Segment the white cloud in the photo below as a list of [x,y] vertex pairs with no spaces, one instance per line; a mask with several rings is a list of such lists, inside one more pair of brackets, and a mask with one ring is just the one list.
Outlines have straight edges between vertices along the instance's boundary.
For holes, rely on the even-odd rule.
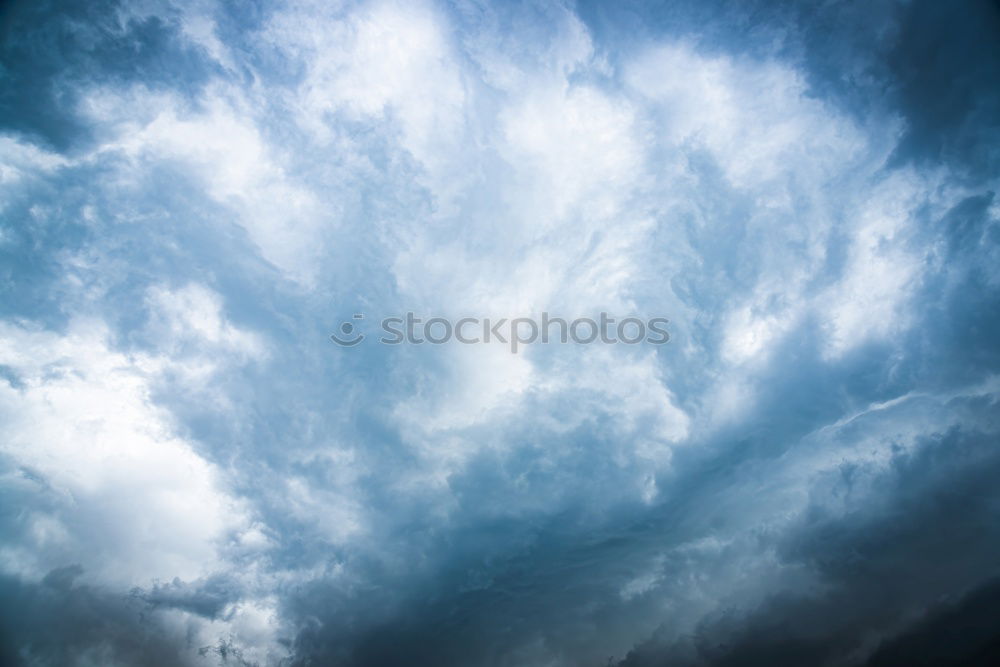
[[91,90],[81,105],[81,113],[109,139],[97,148],[93,160],[121,152],[131,158],[127,169],[118,174],[121,186],[139,187],[151,168],[181,166],[202,181],[211,199],[233,211],[235,220],[245,229],[263,257],[283,270],[289,277],[308,285],[316,280],[321,271],[322,240],[338,227],[338,206],[321,200],[311,189],[290,175],[287,152],[272,145],[262,132],[250,108],[253,103],[232,87],[218,86],[205,95],[200,110],[189,109],[178,97],[137,87],[125,90],[102,88]]
[[918,254],[920,250],[909,247],[909,241],[914,228],[913,222],[920,206],[927,203],[927,185],[910,173],[901,172],[867,193],[866,200],[858,207],[847,262],[843,270],[843,278],[815,302],[821,317],[830,327],[826,355],[836,357],[868,341],[906,330],[910,323],[909,300],[918,279],[923,258]]
[[169,415],[150,400],[150,377],[130,357],[108,347],[108,330],[98,321],[77,321],[62,335],[6,322],[0,328],[0,362],[16,374],[16,384],[0,383],[3,453],[16,469],[8,472],[8,480],[33,499],[34,511],[25,516],[24,537],[7,543],[2,552],[5,569],[35,577],[68,562],[81,564],[90,579],[123,586],[147,584],[155,579],[196,579],[224,566],[218,549],[249,525],[244,503],[226,493],[224,476],[179,434]]
[[305,66],[305,78],[289,101],[302,124],[321,144],[328,143],[340,130],[335,128],[337,113],[350,119],[381,123],[390,136],[398,131],[399,144],[422,165],[431,188],[444,206],[464,177],[462,152],[470,148],[465,124],[466,94],[460,65],[450,42],[444,15],[425,2],[375,2],[346,10],[342,7],[295,6],[274,15],[262,37]]
[[173,291],[160,285],[150,288],[147,293],[147,304],[150,310],[149,328],[152,336],[160,342],[162,351],[175,353],[187,342],[194,342],[198,347],[198,352],[204,355],[213,351],[220,351],[231,354],[243,359],[263,359],[266,354],[266,346],[258,334],[238,328],[226,320],[222,312],[221,298],[217,293],[197,283],[191,283]]
[[47,151],[35,145],[11,136],[0,135],[0,182],[0,188],[13,188],[21,184],[23,178],[28,174],[41,173],[50,173],[58,168],[69,164],[70,160],[57,153]]
[[567,88],[564,84],[531,91],[506,109],[501,116],[503,142],[500,152],[517,171],[519,195],[516,199],[519,215],[530,215],[530,224],[546,228],[572,214],[574,225],[598,220],[607,221],[618,215],[631,215],[620,209],[634,187],[643,156],[633,113],[628,102],[608,96],[593,88],[578,86]]
[[[666,138],[677,147],[689,142],[708,149],[733,185],[742,189],[755,189],[796,178],[805,178],[808,184],[814,184],[818,177],[833,176],[865,154],[865,139],[851,122],[828,109],[822,101],[809,96],[803,76],[795,70],[775,62],[737,62],[726,56],[702,57],[692,47],[682,44],[654,47],[626,67],[625,78],[631,88],[658,105],[658,114]],[[780,192],[765,192],[760,204],[785,204]]]

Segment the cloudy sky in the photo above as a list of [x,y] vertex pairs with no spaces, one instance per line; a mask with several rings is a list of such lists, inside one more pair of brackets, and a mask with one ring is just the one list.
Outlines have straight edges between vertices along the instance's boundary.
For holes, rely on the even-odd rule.
[[[12,1],[0,12],[0,663],[13,665],[573,667],[986,664],[1000,648],[1000,205],[1000,7],[991,0],[536,2]],[[668,345],[534,344],[512,355],[504,345],[335,345],[328,336],[359,312],[364,326],[408,312],[447,317],[627,316],[669,318]]]

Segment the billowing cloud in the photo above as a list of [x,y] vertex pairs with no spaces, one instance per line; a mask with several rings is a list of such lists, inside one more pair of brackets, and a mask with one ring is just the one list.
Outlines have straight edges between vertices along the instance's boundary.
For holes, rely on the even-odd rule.
[[[0,11],[0,257],[0,644],[4,661],[29,665],[575,665],[912,664],[914,654],[956,664],[995,654],[996,520],[1000,211],[996,201],[1000,14],[985,0],[963,10],[928,1],[865,3],[587,3],[373,2],[177,3],[11,4]],[[422,318],[667,317],[669,344],[470,344],[378,345],[378,320],[411,312]],[[330,342],[343,321],[367,336],[353,349]]]

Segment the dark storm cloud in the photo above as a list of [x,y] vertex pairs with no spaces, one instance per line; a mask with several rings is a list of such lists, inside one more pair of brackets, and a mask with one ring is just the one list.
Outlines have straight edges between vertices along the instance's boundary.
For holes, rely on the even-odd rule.
[[[724,535],[743,521],[745,508],[768,499],[753,492],[753,479],[764,479],[809,434],[844,412],[845,402],[862,404],[891,397],[914,386],[914,378],[893,379],[898,368],[878,345],[836,370],[823,361],[808,330],[775,352],[788,363],[764,380],[756,416],[697,451],[678,453],[676,477],[664,481],[665,495],[655,508],[627,507],[601,521],[571,513],[548,520],[492,522],[475,518],[477,506],[491,503],[484,489],[494,489],[500,501],[517,493],[502,469],[532,470],[530,450],[521,462],[487,455],[450,482],[467,506],[469,529],[456,529],[444,553],[423,552],[428,559],[445,563],[418,587],[374,573],[394,591],[393,597],[370,590],[346,599],[334,587],[320,585],[289,596],[286,611],[292,618],[310,619],[294,644],[300,660],[345,665],[395,665],[532,664],[519,650],[536,643],[561,647],[565,660],[591,665],[602,640],[656,615],[653,608],[620,600],[620,585],[657,551],[714,534]],[[850,497],[860,479],[878,491],[846,516],[830,516],[819,503],[786,534],[766,535],[757,548],[774,548],[784,562],[817,576],[828,595],[804,598],[792,590],[760,604],[758,611],[739,609],[717,613],[702,623],[696,636],[666,650],[652,642],[635,650],[623,665],[752,664],[839,664],[855,653],[862,660],[881,635],[893,633],[946,594],[966,590],[995,575],[991,557],[1000,544],[994,508],[1000,497],[990,483],[1000,471],[995,422],[990,424],[991,399],[956,400],[948,409],[967,413],[970,424],[984,419],[987,433],[954,431],[900,448],[887,469],[846,463],[826,483],[825,494]],[[901,348],[955,350],[950,327],[930,313],[917,341],[901,341]],[[954,378],[925,368],[915,385],[941,390],[982,376]],[[710,573],[717,564],[679,559],[662,564],[663,578],[682,576],[692,566]],[[597,451],[608,444],[583,431],[567,436],[579,446]],[[586,493],[600,493],[598,459]],[[948,299],[968,298],[959,279]],[[842,436],[848,441],[865,433],[863,425]],[[414,518],[411,530],[433,529]],[[932,362],[940,372],[957,364]],[[968,203],[959,210],[978,210]]]
[[925,667],[937,666],[946,667],[986,667],[996,664],[1000,658],[1000,637],[995,620],[1000,614],[1000,580],[994,580],[975,590],[959,601],[940,604],[904,633],[883,643],[867,663],[869,667],[900,667],[904,666]]
[[[800,526],[780,539],[779,553],[784,562],[802,566],[821,577],[817,588],[809,593],[790,593],[769,599],[753,611],[721,611],[702,621],[695,635],[668,646],[657,646],[655,640],[637,648],[620,664],[624,667],[663,665],[825,665],[860,664],[881,644],[870,663],[878,665],[925,664],[906,661],[916,647],[943,660],[926,664],[963,664],[960,658],[996,656],[1000,631],[994,621],[997,604],[995,576],[1000,575],[995,556],[1000,546],[997,509],[1000,496],[993,481],[1000,472],[1000,438],[996,435],[955,430],[923,443],[912,454],[900,449],[886,471],[843,467],[834,493],[849,495],[858,478],[873,476],[870,482],[877,491],[863,510],[838,517],[817,506],[807,512]],[[970,624],[973,610],[994,612],[982,618],[969,636],[948,629]],[[983,588],[950,612],[940,611],[941,601]]]
[[899,38],[888,57],[895,97],[907,121],[907,130],[896,151],[895,159],[900,162],[913,161],[923,165],[955,164],[965,168],[968,177],[975,182],[1000,172],[1000,5],[994,0],[972,0],[958,3],[918,2],[911,3],[902,14],[898,28]]
[[[665,648],[654,640],[634,650],[622,665],[862,664],[879,644],[870,664],[992,664],[1000,654],[1000,630],[994,621],[997,612],[995,555],[1000,549],[1000,533],[996,533],[998,497],[993,481],[1000,472],[995,398],[986,396],[950,404],[970,423],[985,419],[987,432],[954,430],[922,440],[915,453],[899,450],[887,472],[877,474],[878,501],[866,502],[853,513],[834,518],[814,509],[801,527],[784,538],[782,558],[820,576],[825,595],[781,594],[749,612],[734,609],[703,621],[696,635]],[[991,275],[1000,249],[1000,223],[988,213],[995,196],[991,190],[964,200],[941,217],[923,218],[923,232],[915,238],[939,269],[927,273],[916,301],[921,304],[921,319],[905,338],[898,341],[895,360],[878,351],[835,384],[803,389],[825,374],[818,366],[802,374],[803,387],[776,394],[775,404],[760,415],[775,415],[784,405],[790,414],[806,416],[805,406],[821,406],[824,399],[854,395],[870,400],[904,391],[943,391],[988,379],[1000,366],[1000,290]],[[759,433],[767,442],[793,444],[764,422]],[[846,495],[859,469],[845,464],[842,483]],[[954,600],[970,590],[968,599]]]
[[183,582],[178,579],[168,583],[156,583],[147,592],[140,589],[133,590],[133,595],[147,604],[151,609],[168,608],[184,610],[211,619],[219,617],[226,605],[239,599],[241,595],[238,584],[225,575],[218,575],[192,582]]
[[0,8],[0,129],[28,134],[59,151],[79,149],[92,139],[89,125],[81,120],[76,108],[80,101],[81,89],[92,85],[140,82],[153,88],[162,87],[193,95],[212,69],[203,55],[179,38],[177,25],[158,16],[130,17],[128,4],[105,0],[83,3],[48,0],[40,2],[13,0]]
[[68,566],[50,572],[40,583],[26,582],[10,576],[0,577],[0,661],[5,665],[66,665],[88,660],[101,664],[147,665],[154,667],[183,665],[188,648],[177,636],[171,636],[157,620],[143,614],[143,602],[124,596],[112,594],[73,582],[83,572],[79,566]]

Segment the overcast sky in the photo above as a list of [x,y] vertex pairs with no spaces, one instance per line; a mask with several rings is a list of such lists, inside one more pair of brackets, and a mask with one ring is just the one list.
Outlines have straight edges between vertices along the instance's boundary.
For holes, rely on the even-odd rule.
[[[0,663],[29,665],[529,667],[986,664],[1000,649],[1000,185],[1000,7],[990,0],[535,2],[28,1],[5,2],[0,17]],[[372,334],[379,318],[413,313],[445,317],[632,316],[669,318],[667,345],[533,344],[513,355],[503,344],[379,345]],[[357,347],[339,347],[328,337],[348,320],[370,335]]]

